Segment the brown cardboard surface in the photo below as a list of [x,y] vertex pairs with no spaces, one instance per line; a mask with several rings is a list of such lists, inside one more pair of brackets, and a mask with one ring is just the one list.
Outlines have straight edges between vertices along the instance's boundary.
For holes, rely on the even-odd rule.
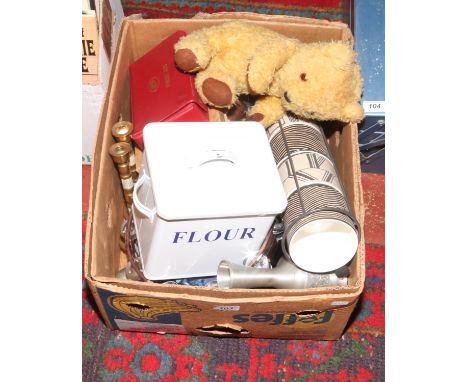
[[[154,294],[148,291],[141,291],[137,292],[115,285],[96,282],[96,292],[92,295],[98,295],[97,290],[106,290],[111,296],[99,304],[102,310],[103,304],[113,305],[110,301],[115,297],[127,299],[134,306],[139,305],[149,307],[158,310],[154,315],[162,314],[168,304],[181,315],[181,320],[187,332],[193,334],[224,336],[249,336],[254,333],[256,337],[287,338],[310,338],[311,334],[318,339],[331,339],[336,338],[340,335],[357,300],[339,300],[340,304],[347,302],[347,305],[332,306],[329,297],[316,298],[306,297],[299,299],[278,297],[271,301],[266,301],[260,298],[250,301],[243,299],[220,299],[200,300],[195,294],[163,293]],[[135,312],[131,315],[136,322],[144,325],[153,313],[132,316]],[[106,312],[104,320],[108,326],[110,321]],[[112,315],[117,309],[111,307],[108,311]],[[229,309],[225,310],[219,310],[220,306]],[[326,319],[325,324],[319,321]]]
[[[120,119],[130,120],[129,65],[166,37],[180,29],[190,31],[210,25],[218,24],[226,20],[214,17],[185,20],[124,20],[111,67],[109,87],[104,102],[100,119],[92,168],[89,212],[85,252],[85,275],[104,320],[109,327],[113,327],[112,308],[103,296],[108,292],[135,298],[143,296],[197,306],[199,310],[190,312],[180,312],[183,325],[189,333],[205,335],[236,335],[257,337],[335,339],[339,338],[363,289],[365,264],[363,235],[358,251],[351,265],[350,285],[343,287],[280,290],[266,289],[237,289],[227,290],[214,288],[171,285],[117,279],[113,276],[121,268],[123,256],[119,247],[119,232],[125,209],[118,173],[107,151],[112,142],[110,130],[112,125]],[[329,141],[346,190],[359,222],[364,227],[364,212],[357,141],[357,129],[355,125],[346,125],[331,135]],[[257,16],[248,14],[247,19],[304,41],[312,41],[353,38],[344,24],[285,17]],[[280,330],[273,324],[261,324],[273,314],[287,314],[289,318]],[[217,311],[216,306],[239,306],[239,314],[248,315],[254,320],[242,321],[247,316],[241,316],[240,323],[233,319],[233,312]],[[319,325],[304,325],[317,319],[316,312],[333,311],[333,319]],[[215,120],[224,119],[216,110],[210,110],[210,119]],[[295,325],[286,323],[293,320]],[[237,16],[243,18],[243,13]]]
[[349,279],[350,284],[356,284],[361,278],[363,281],[365,274],[365,240],[363,228],[364,228],[364,204],[361,180],[361,172],[359,160],[359,149],[357,144],[358,136],[357,126],[353,124],[346,126],[330,126],[334,130],[328,140],[328,144],[334,158],[344,187],[354,213],[361,227],[361,238],[357,254],[351,264],[351,275]]

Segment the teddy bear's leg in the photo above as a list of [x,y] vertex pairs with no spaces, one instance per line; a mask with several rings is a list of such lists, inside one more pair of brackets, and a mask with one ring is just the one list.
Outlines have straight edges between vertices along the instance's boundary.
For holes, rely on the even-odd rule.
[[205,70],[198,73],[195,80],[195,84],[198,92],[204,102],[217,107],[230,107],[237,101],[238,87],[237,83],[234,78],[222,70],[216,69],[210,69],[211,65]]
[[251,91],[257,94],[267,94],[268,91],[278,69],[284,65],[296,49],[296,42],[285,38],[276,38],[278,39],[270,40],[263,45],[257,48],[249,63],[247,77],[248,83]]
[[185,72],[195,72],[206,68],[213,56],[213,50],[209,43],[206,33],[202,30],[195,31],[188,35],[181,38],[174,46],[175,50],[174,59],[177,66]]
[[254,105],[249,112],[247,119],[256,121],[262,123],[266,127],[268,127],[277,121],[286,112],[282,105],[281,99],[275,96],[264,96],[259,99]]

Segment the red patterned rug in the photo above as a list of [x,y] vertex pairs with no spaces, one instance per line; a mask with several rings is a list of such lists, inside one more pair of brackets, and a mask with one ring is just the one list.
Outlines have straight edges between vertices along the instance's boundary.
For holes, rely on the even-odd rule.
[[[187,336],[183,335],[163,335],[150,333],[114,332],[105,327],[98,314],[91,297],[84,284],[82,316],[82,367],[83,381],[222,381],[226,382],[239,381],[384,381],[384,288],[385,250],[383,245],[384,175],[362,174],[366,207],[366,281],[363,296],[344,335],[337,341],[242,339]],[[83,249],[84,245],[89,189],[89,166],[83,166]]]
[[351,19],[353,0],[316,0],[312,1],[302,0],[257,0],[253,1],[245,0],[228,0],[222,1],[204,0],[200,1],[172,0],[122,0],[122,5],[126,15],[135,14],[141,14],[145,18],[190,18],[200,12],[210,13],[239,11],[246,12],[254,12],[266,14],[285,15],[325,19],[332,21],[341,21],[346,23],[350,23]]

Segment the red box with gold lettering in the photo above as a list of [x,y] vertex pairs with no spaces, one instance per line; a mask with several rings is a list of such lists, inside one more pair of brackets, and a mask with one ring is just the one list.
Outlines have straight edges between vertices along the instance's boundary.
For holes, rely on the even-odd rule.
[[143,128],[147,123],[164,121],[168,122],[173,121],[189,122],[194,121],[209,121],[208,110],[195,89],[194,75],[181,72],[176,67],[174,61],[174,44],[187,33],[180,30],[169,36],[143,56],[130,65],[130,82],[132,121],[134,126],[132,138],[141,149],[143,149]]

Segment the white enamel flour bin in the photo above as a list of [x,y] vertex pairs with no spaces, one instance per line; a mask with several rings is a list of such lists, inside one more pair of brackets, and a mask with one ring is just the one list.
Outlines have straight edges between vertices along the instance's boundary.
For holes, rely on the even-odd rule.
[[143,134],[145,148],[139,178],[134,188],[133,215],[145,278],[152,280],[162,280],[195,277],[215,276],[221,259],[240,264],[258,252],[277,215],[286,209],[287,200],[264,127],[256,122],[162,122],[146,124]]

